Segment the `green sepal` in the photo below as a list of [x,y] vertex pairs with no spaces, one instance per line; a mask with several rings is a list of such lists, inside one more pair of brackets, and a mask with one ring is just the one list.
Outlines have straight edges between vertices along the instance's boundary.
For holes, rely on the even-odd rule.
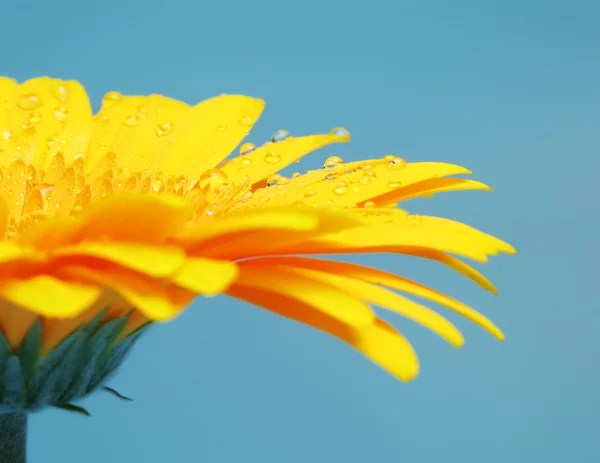
[[88,338],[86,343],[82,348],[78,360],[77,365],[74,365],[71,385],[65,391],[59,400],[67,402],[74,398],[81,397],[86,391],[97,366],[98,360],[109,348],[122,330],[130,316],[126,316],[113,319],[107,322]]
[[86,416],[91,417],[91,414],[84,408],[73,404],[67,403],[62,403],[58,404],[55,404],[54,407],[72,412],[74,412],[85,415]]
[[30,328],[23,339],[19,351],[19,356],[21,360],[23,372],[25,378],[30,378],[33,372],[41,350],[42,328],[42,324],[40,319],[37,319]]
[[[18,349],[13,351],[0,329],[0,413],[11,413],[15,411],[34,411],[47,406],[55,406],[81,412],[80,407],[72,405],[72,401],[79,399],[106,383],[107,379],[123,361],[135,342],[150,323],[146,324],[124,338],[117,341],[127,322],[129,314],[104,322],[107,311],[103,310],[91,322],[80,326],[48,353],[41,352],[41,342],[43,335],[43,326],[40,320],[34,322],[24,337]],[[113,390],[120,398],[129,399]]]
[[25,382],[22,369],[21,361],[19,357],[15,355],[11,355],[6,363],[6,366],[3,373],[4,393],[2,404],[8,407],[16,409],[24,408],[26,399]]
[[[0,330],[0,373],[4,372],[9,358],[12,354],[12,351],[3,333]],[[4,381],[0,380],[0,397],[3,397],[4,393]]]
[[102,389],[114,395],[118,398],[122,400],[129,401],[133,401],[133,399],[129,397],[125,396],[114,389],[110,387],[106,386],[105,385]]

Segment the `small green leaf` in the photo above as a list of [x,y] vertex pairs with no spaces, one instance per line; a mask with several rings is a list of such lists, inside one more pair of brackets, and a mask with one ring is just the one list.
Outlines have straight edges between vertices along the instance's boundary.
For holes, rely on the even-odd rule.
[[91,414],[84,408],[73,404],[67,403],[63,403],[61,404],[55,404],[54,406],[61,409],[82,414],[86,416],[91,416]]
[[117,398],[128,401],[133,401],[133,399],[129,397],[123,395],[119,393],[119,392],[112,388],[107,386],[104,386],[103,389],[104,390],[116,396]]

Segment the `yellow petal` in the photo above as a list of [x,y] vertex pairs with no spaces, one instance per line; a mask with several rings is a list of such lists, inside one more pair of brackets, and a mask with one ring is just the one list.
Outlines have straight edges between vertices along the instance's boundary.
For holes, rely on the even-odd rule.
[[48,275],[40,275],[25,279],[10,279],[0,282],[0,297],[45,317],[63,318],[72,317],[86,310],[101,295],[101,287],[68,282],[60,280]]
[[157,159],[164,154],[164,148],[159,141],[170,139],[173,129],[179,121],[189,110],[189,106],[185,103],[157,95],[146,97],[135,96],[131,97],[123,97],[115,92],[110,92],[104,97],[102,109],[95,117],[89,153],[86,161],[87,171],[91,172],[108,153],[115,153],[115,165],[131,172],[143,172],[156,166]]
[[5,150],[9,140],[14,136],[9,130],[9,110],[12,106],[19,86],[15,80],[4,77],[0,77],[0,163],[6,165],[12,161],[5,158]]
[[288,318],[307,324],[341,339],[354,347],[374,362],[393,375],[403,381],[410,381],[418,374],[419,366],[416,354],[406,339],[389,325],[381,320],[376,318],[369,324],[360,328],[354,328],[328,316],[311,306],[295,298],[261,289],[237,283],[228,290],[228,294],[274,312]]
[[243,233],[260,230],[278,230],[309,231],[315,229],[319,223],[319,217],[315,214],[295,208],[271,208],[267,209],[256,209],[248,211],[227,214],[214,220],[204,220],[197,229],[184,238],[179,240],[196,244],[200,242],[204,242],[212,238],[221,237],[232,234]]
[[168,288],[159,282],[127,270],[114,267],[109,267],[102,269],[93,269],[80,266],[65,266],[59,270],[65,274],[95,282],[109,288],[115,292],[150,319],[160,321],[170,319],[179,313],[183,307],[178,307],[169,296]]
[[170,281],[179,286],[199,294],[210,296],[222,293],[235,279],[238,274],[238,269],[236,264],[232,262],[215,260],[200,258],[188,258],[178,272],[170,278]]
[[[480,182],[458,178],[435,178],[421,181],[402,187],[397,188],[380,195],[368,199],[367,201],[371,201],[376,205],[384,205],[401,201],[406,201],[413,198],[427,196],[431,196],[438,193],[454,191],[473,190],[478,190],[493,191],[490,187]],[[364,204],[364,201],[358,204]]]
[[240,273],[237,279],[236,284],[268,291],[275,294],[281,294],[297,300],[312,307],[345,324],[356,327],[370,324],[373,320],[375,315],[368,305],[353,297],[327,284],[306,276],[301,275],[282,267],[274,267],[270,268],[260,265],[253,264],[252,261],[244,261],[239,263]]
[[406,278],[376,269],[349,263],[334,261],[300,257],[271,257],[258,260],[267,264],[284,265],[317,270],[331,274],[340,275],[369,282],[424,298],[448,308],[461,315],[488,331],[499,340],[504,340],[504,334],[491,321],[481,314],[464,304],[439,292]]
[[317,149],[333,143],[346,142],[350,140],[350,136],[345,131],[345,135],[336,135],[335,130],[330,133],[322,135],[315,135],[296,138],[291,137],[279,142],[269,142],[249,154],[239,156],[228,161],[221,169],[233,182],[238,181],[248,176],[255,184],[284,168],[301,157]]
[[[370,283],[365,282],[358,279],[317,270],[285,266],[295,271],[328,284],[362,300],[390,310],[418,323],[434,332],[456,347],[461,347],[464,343],[464,338],[458,329],[442,316],[431,310],[406,298]],[[271,265],[272,259],[257,259],[266,265]]]
[[[336,165],[331,169],[324,169],[291,179],[287,184],[272,188],[263,188],[255,192],[252,198],[243,205],[244,207],[269,206],[301,202],[311,207],[329,207],[348,208],[381,196],[389,194],[425,180],[457,174],[470,174],[469,170],[457,165],[433,162],[426,162],[403,164],[397,164],[386,159],[363,161]],[[390,197],[385,204],[400,200],[400,195]]]
[[176,124],[170,137],[165,137],[159,141],[158,149],[164,153],[157,163],[157,169],[171,175],[180,175],[184,173],[190,177],[199,177],[204,172],[214,167],[229,155],[234,148],[241,142],[264,109],[264,101],[244,96],[234,95],[222,95],[202,102],[190,109]]
[[67,246],[58,249],[52,254],[55,259],[60,259],[85,256],[98,258],[109,262],[118,264],[149,276],[161,278],[171,276],[181,268],[185,261],[185,254],[180,248],[173,246],[154,246],[137,243],[124,243],[108,242],[104,243],[84,242],[79,244]]
[[[191,239],[183,242],[188,245],[188,253],[209,257],[230,260],[268,253],[270,249],[276,249],[289,248],[299,242],[304,242],[314,236],[318,236],[358,226],[362,223],[359,219],[348,214],[341,214],[333,211],[289,207],[280,209],[281,215],[274,214],[270,217],[279,219],[285,218],[285,210],[290,211],[288,218],[296,217],[285,224],[280,221],[277,229],[264,228],[260,229],[249,229],[245,231],[240,228],[238,232],[213,235],[209,239],[204,239],[201,232],[198,240]],[[232,218],[240,214],[240,217],[248,217],[249,223],[256,216],[258,225],[263,217],[269,217],[269,210],[277,211],[277,208],[268,209],[256,209],[240,212],[230,213]],[[305,226],[312,224],[314,219],[304,219],[301,217],[317,217],[317,226],[311,229],[302,230],[298,225],[297,219],[306,220]],[[210,233],[210,227],[207,227],[207,233]]]
[[154,196],[122,193],[110,196],[89,206],[82,215],[81,219],[85,224],[81,233],[89,240],[107,238],[124,241],[131,241],[143,243],[155,243],[163,241],[168,237],[174,235],[179,228],[190,218],[193,211],[189,203],[179,198],[170,196]]
[[86,92],[77,81],[64,81],[43,77],[29,80],[20,85],[8,113],[9,129],[13,137],[4,155],[11,160],[19,158],[28,163],[33,163],[36,168],[45,170],[59,151],[67,161],[72,161],[87,152],[87,143],[91,126],[91,107]]

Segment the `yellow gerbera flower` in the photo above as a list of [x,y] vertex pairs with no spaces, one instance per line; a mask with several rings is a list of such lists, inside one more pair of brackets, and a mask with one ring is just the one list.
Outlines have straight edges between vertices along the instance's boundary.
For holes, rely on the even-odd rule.
[[322,135],[294,137],[280,130],[262,147],[242,143],[239,155],[228,157],[247,135],[264,108],[263,100],[237,95],[222,95],[191,106],[159,95],[126,97],[114,91],[105,95],[101,111],[94,117],[85,90],[78,82],[39,78],[20,84],[4,77],[0,81],[0,224],[4,238],[0,245],[0,369],[3,373],[0,401],[5,410],[34,409],[49,405],[73,408],[69,403],[102,385],[148,322],[170,320],[186,308],[196,296],[231,295],[341,338],[401,380],[412,380],[420,367],[409,341],[375,314],[371,305],[383,307],[424,325],[457,347],[464,342],[458,329],[439,314],[389,289],[426,299],[458,312],[502,340],[503,334],[487,318],[462,303],[411,280],[378,270],[304,255],[386,252],[407,254],[441,262],[495,293],[493,285],[456,255],[482,262],[499,252],[515,253],[511,246],[491,236],[449,219],[411,215],[395,206],[401,200],[448,191],[490,188],[479,182],[449,176],[471,173],[460,166],[431,162],[409,163],[394,156],[346,164],[338,157],[327,158],[323,168],[287,178],[276,173],[312,150],[351,139],[343,127]]

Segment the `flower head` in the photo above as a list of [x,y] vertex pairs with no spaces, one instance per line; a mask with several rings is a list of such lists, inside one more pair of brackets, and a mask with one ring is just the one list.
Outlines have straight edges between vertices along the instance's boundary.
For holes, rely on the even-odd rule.
[[[237,95],[221,95],[193,106],[157,95],[127,97],[113,91],[105,95],[100,112],[93,117],[87,94],[78,82],[39,78],[20,84],[6,77],[0,80],[0,289],[0,328],[6,341],[5,370],[10,359],[31,376],[76,333],[83,333],[75,357],[87,346],[89,353],[65,381],[65,391],[87,370],[90,377],[74,391],[46,399],[46,403],[61,403],[96,388],[106,377],[88,365],[103,357],[105,374],[120,362],[105,358],[124,339],[148,322],[171,320],[198,296],[231,295],[340,338],[403,381],[412,379],[419,370],[416,356],[407,339],[375,314],[371,305],[383,307],[422,324],[458,347],[464,342],[461,333],[441,315],[399,293],[424,298],[458,312],[502,340],[502,333],[487,318],[460,302],[406,278],[370,268],[305,255],[386,252],[407,254],[441,262],[495,293],[493,285],[456,255],[482,262],[499,251],[514,253],[513,247],[489,235],[448,219],[410,215],[396,204],[415,197],[456,190],[490,189],[482,183],[452,176],[471,172],[455,165],[432,162],[407,163],[396,156],[346,163],[337,157],[327,158],[322,168],[287,178],[277,173],[303,155],[329,144],[349,141],[349,132],[341,127],[321,135],[294,137],[281,130],[259,148],[243,141],[263,110],[263,100]],[[19,404],[25,407],[35,395],[29,390]],[[104,338],[97,333],[112,322],[114,326]],[[23,360],[26,349],[35,351],[28,361]],[[88,346],[100,337],[99,347]],[[27,337],[36,339],[31,348]]]

